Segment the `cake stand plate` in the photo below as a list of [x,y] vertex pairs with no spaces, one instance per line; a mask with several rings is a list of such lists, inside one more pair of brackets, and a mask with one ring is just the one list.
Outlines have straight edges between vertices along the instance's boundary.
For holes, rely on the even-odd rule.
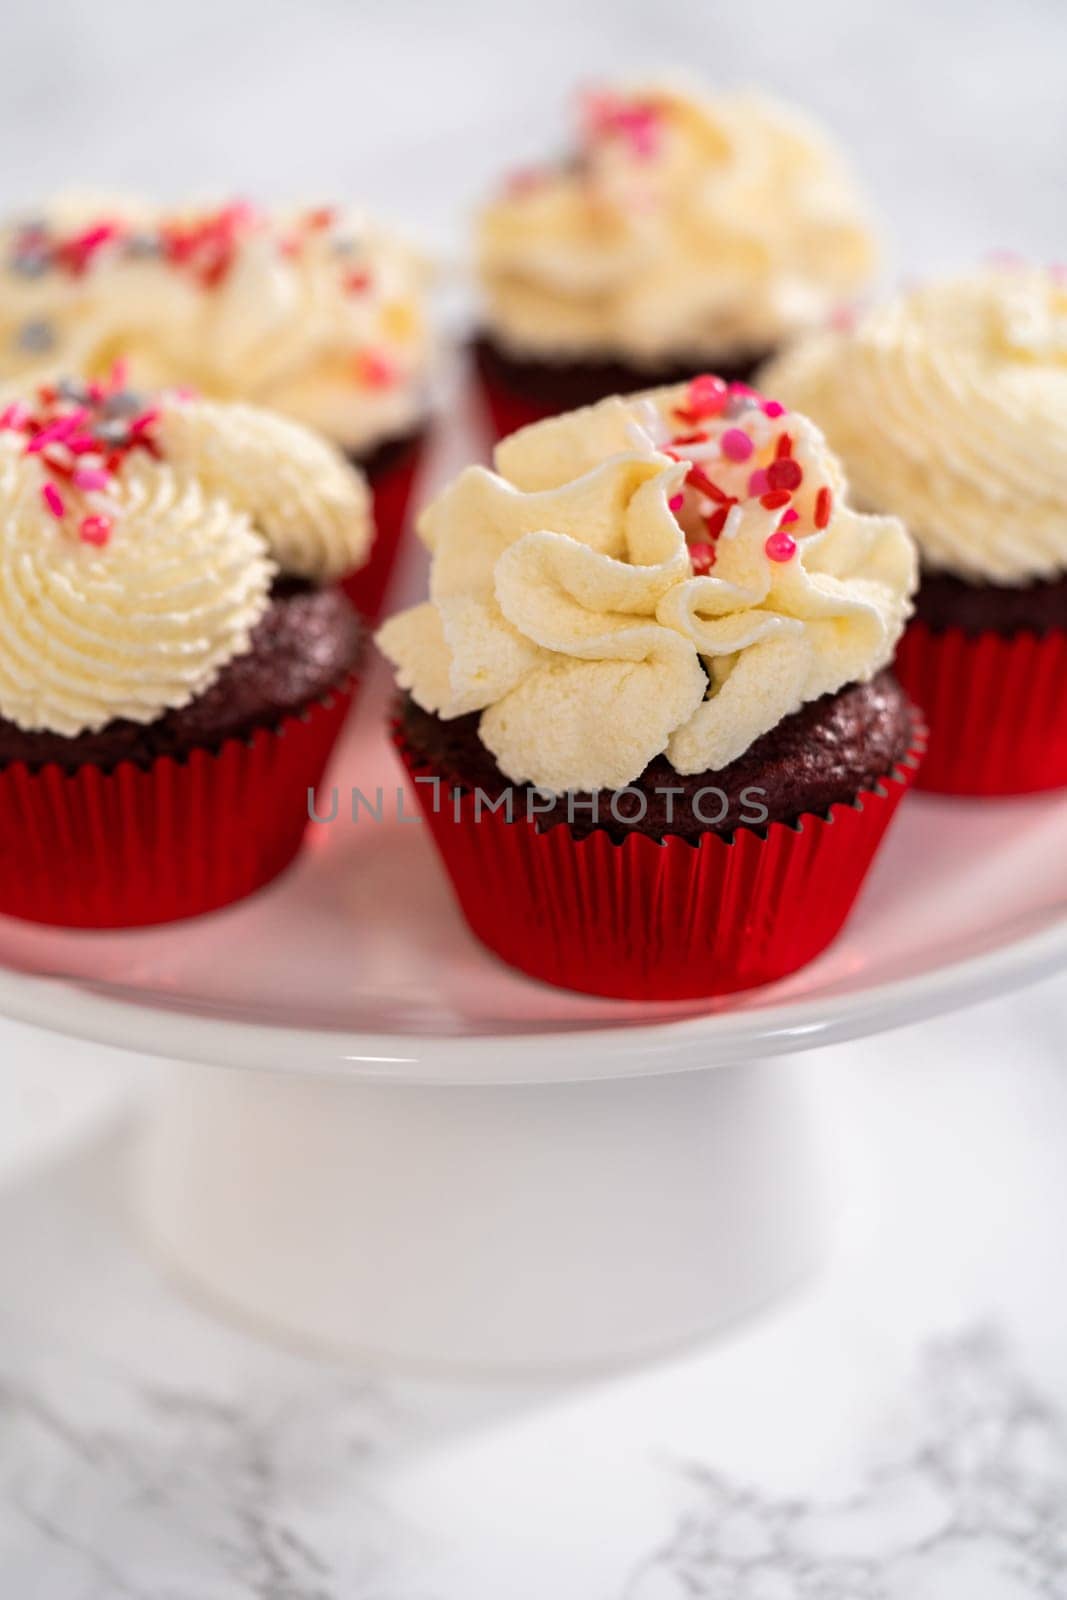
[[826,1237],[817,1148],[807,1126],[799,1051],[933,1015],[1043,975],[1067,959],[1067,796],[977,804],[909,796],[847,931],[816,964],[782,984],[721,1001],[654,1006],[593,999],[548,989],[502,967],[467,934],[411,802],[399,803],[400,769],[381,731],[387,689],[381,676],[369,687],[331,777],[338,799],[336,820],[314,826],[305,859],[274,887],[230,911],[180,926],[125,934],[66,933],[0,919],[0,1013],[69,1035],[174,1061],[143,1146],[139,1194],[150,1237],[188,1282],[249,1320],[331,1351],[410,1364],[492,1369],[556,1369],[623,1360],[694,1338],[775,1295],[814,1264]]

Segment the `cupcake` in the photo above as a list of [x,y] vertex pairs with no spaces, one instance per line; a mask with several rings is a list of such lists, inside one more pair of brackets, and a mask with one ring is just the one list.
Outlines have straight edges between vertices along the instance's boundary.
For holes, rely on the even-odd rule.
[[364,630],[333,578],[355,566],[370,537],[370,497],[361,476],[329,445],[297,424],[257,408],[160,394],[150,399],[122,384],[64,380],[2,397],[0,433],[0,913],[67,926],[120,927],[173,920],[217,908],[262,886],[294,858],[308,819],[308,797],[318,783],[349,705]]
[[394,734],[468,922],[481,941],[515,967],[561,987],[639,1000],[713,996],[778,979],[813,959],[840,929],[916,763],[922,728],[910,703],[887,670],[908,615],[917,571],[912,543],[896,518],[860,515],[845,504],[841,472],[812,423],[740,387],[703,375],[687,384],[604,402],[518,431],[496,448],[496,472],[471,467],[423,514],[418,528],[432,555],[429,601],[388,620],[377,636],[402,688]]
[[1067,786],[1067,286],[1061,273],[1021,266],[992,268],[914,289],[867,316],[854,329],[811,338],[769,368],[766,383],[817,420],[844,464],[858,504],[903,517],[921,549],[922,575],[915,616],[898,654],[897,675],[926,712],[931,744],[920,781],[929,789],[961,795],[1009,795]]
[[122,357],[133,385],[150,389],[188,385],[211,399],[243,401],[279,411],[324,434],[366,473],[374,495],[377,536],[369,560],[345,585],[363,615],[378,616],[391,572],[428,423],[432,358],[422,265],[405,245],[359,215],[322,207],[274,217],[243,204],[165,214],[124,204],[58,202],[51,214],[11,223],[0,238],[0,378],[42,382],[68,370],[98,380]]
[[711,97],[675,86],[655,85],[590,93],[583,98],[577,150],[568,160],[514,174],[480,219],[477,243],[484,311],[475,357],[498,436],[540,418],[633,390],[687,379],[706,367],[740,381],[785,340],[825,321],[863,290],[874,271],[876,252],[868,222],[844,165],[819,131],[792,111],[748,93]]

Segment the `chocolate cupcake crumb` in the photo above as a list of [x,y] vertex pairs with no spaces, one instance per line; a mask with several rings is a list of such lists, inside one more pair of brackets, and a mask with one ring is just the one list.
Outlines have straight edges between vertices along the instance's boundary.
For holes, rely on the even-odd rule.
[[728,382],[750,382],[770,351],[762,351],[725,364],[708,362],[707,358],[697,358],[692,363],[639,366],[619,360],[553,360],[519,356],[509,351],[486,333],[476,339],[473,347],[476,366],[483,381],[554,415],[596,403],[608,396],[676,384],[687,381],[700,371],[713,371]]
[[297,714],[342,684],[359,662],[365,632],[356,612],[338,589],[316,587],[296,579],[280,579],[274,586],[270,606],[254,630],[250,650],[226,664],[213,685],[188,705],[144,726],[122,718],[99,730],[69,737],[47,731],[27,732],[0,717],[0,769],[18,761],[36,769],[52,762],[69,772],[90,764],[109,772],[125,760],[146,769],[162,755],[181,759],[194,749],[218,749],[227,739],[249,737],[259,728],[273,729],[287,716]]
[[990,631],[1006,638],[1024,631],[1042,635],[1054,630],[1067,630],[1067,575],[1048,581],[1038,581],[1022,586],[974,583],[947,573],[924,571],[916,600],[915,617],[938,633],[956,627],[971,637]]
[[[867,684],[856,684],[808,703],[758,739],[738,759],[719,771],[680,776],[663,755],[655,758],[627,789],[639,791],[645,802],[645,815],[629,823],[613,817],[607,792],[600,795],[594,824],[588,795],[560,796],[545,810],[538,796],[535,809],[540,829],[566,824],[576,838],[586,837],[597,825],[618,842],[636,831],[658,840],[672,834],[696,843],[705,832],[728,836],[742,826],[761,830],[774,821],[794,823],[804,814],[823,815],[837,803],[853,803],[862,791],[872,789],[903,761],[914,741],[919,720],[913,706],[890,672],[884,671]],[[526,815],[531,785],[512,785],[478,737],[479,713],[445,721],[404,696],[397,711],[401,734],[412,753],[440,776],[445,786],[483,792],[492,803],[512,789],[515,816]],[[618,791],[618,815],[636,817],[642,804],[635,794]]]

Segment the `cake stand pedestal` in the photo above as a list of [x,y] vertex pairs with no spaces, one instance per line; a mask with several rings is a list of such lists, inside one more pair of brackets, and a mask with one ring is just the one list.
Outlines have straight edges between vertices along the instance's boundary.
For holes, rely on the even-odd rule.
[[391,819],[315,829],[302,864],[260,897],[197,923],[127,934],[73,934],[0,920],[0,1014],[173,1062],[140,1153],[138,1206],[159,1253],[191,1286],[262,1329],[345,1355],[423,1366],[555,1371],[623,1361],[700,1337],[779,1293],[814,1265],[827,1234],[820,1164],[804,1106],[801,1050],[913,1022],[1041,976],[1067,959],[1067,796],[974,805],[909,795],[845,933],[815,964],[780,985],[704,1005],[634,1005],[553,991],[502,968],[466,932],[422,826],[407,824],[389,803],[400,781],[372,695],[337,766],[369,795],[380,784]]
[[800,1277],[817,1259],[825,1232],[818,1175],[794,1064],[774,1060],[664,1076],[541,1085],[441,1086],[325,1081],[187,1066],[174,1071],[153,1119],[140,1161],[142,1206],[152,1239],[180,1274],[247,1318],[344,1355],[379,1357],[418,1366],[554,1369],[620,1361],[687,1341],[760,1304]]

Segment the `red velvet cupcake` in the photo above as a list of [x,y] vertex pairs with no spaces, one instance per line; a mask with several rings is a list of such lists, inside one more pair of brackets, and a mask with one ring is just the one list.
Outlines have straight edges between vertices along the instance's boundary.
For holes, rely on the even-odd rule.
[[245,204],[164,213],[142,208],[56,207],[52,213],[8,226],[0,255],[0,322],[9,332],[0,350],[0,377],[41,379],[69,369],[99,380],[118,356],[126,359],[130,382],[139,387],[190,386],[206,397],[244,401],[276,410],[326,435],[366,473],[375,501],[376,538],[367,560],[345,583],[361,614],[377,617],[391,575],[428,429],[433,358],[422,264],[403,243],[362,216],[326,207],[272,216]]
[[123,385],[66,380],[4,401],[0,430],[0,912],[73,927],[125,927],[191,916],[226,904],[268,883],[297,853],[308,819],[308,793],[317,786],[349,705],[363,626],[332,578],[352,568],[371,537],[369,495],[361,478],[332,447],[295,423],[252,407],[138,393]]
[[860,516],[845,504],[839,470],[812,424],[751,392],[707,375],[675,388],[610,401],[519,431],[497,447],[495,472],[470,467],[424,514],[419,528],[432,553],[431,600],[390,620],[377,635],[402,687],[395,737],[469,925],[488,948],[527,973],[563,987],[640,1000],[719,995],[777,979],[812,960],[840,930],[918,760],[923,728],[909,701],[885,671],[907,619],[915,576],[914,548],[896,519]]
[[928,716],[931,743],[920,781],[927,788],[956,795],[1003,796],[1067,787],[1067,287],[1061,274],[1018,265],[924,286],[879,309],[852,330],[807,342],[768,370],[767,383],[818,421],[842,459],[859,503],[902,516],[919,544],[924,567],[915,615],[898,652],[897,673]]
[[482,215],[477,242],[485,311],[473,353],[497,437],[536,420],[617,394],[680,381],[707,367],[728,379],[749,379],[759,362],[797,333],[825,321],[867,286],[876,257],[868,221],[843,164],[820,132],[790,110],[748,95],[707,96],[698,89],[661,83],[585,95],[577,150],[569,160],[516,173]]

